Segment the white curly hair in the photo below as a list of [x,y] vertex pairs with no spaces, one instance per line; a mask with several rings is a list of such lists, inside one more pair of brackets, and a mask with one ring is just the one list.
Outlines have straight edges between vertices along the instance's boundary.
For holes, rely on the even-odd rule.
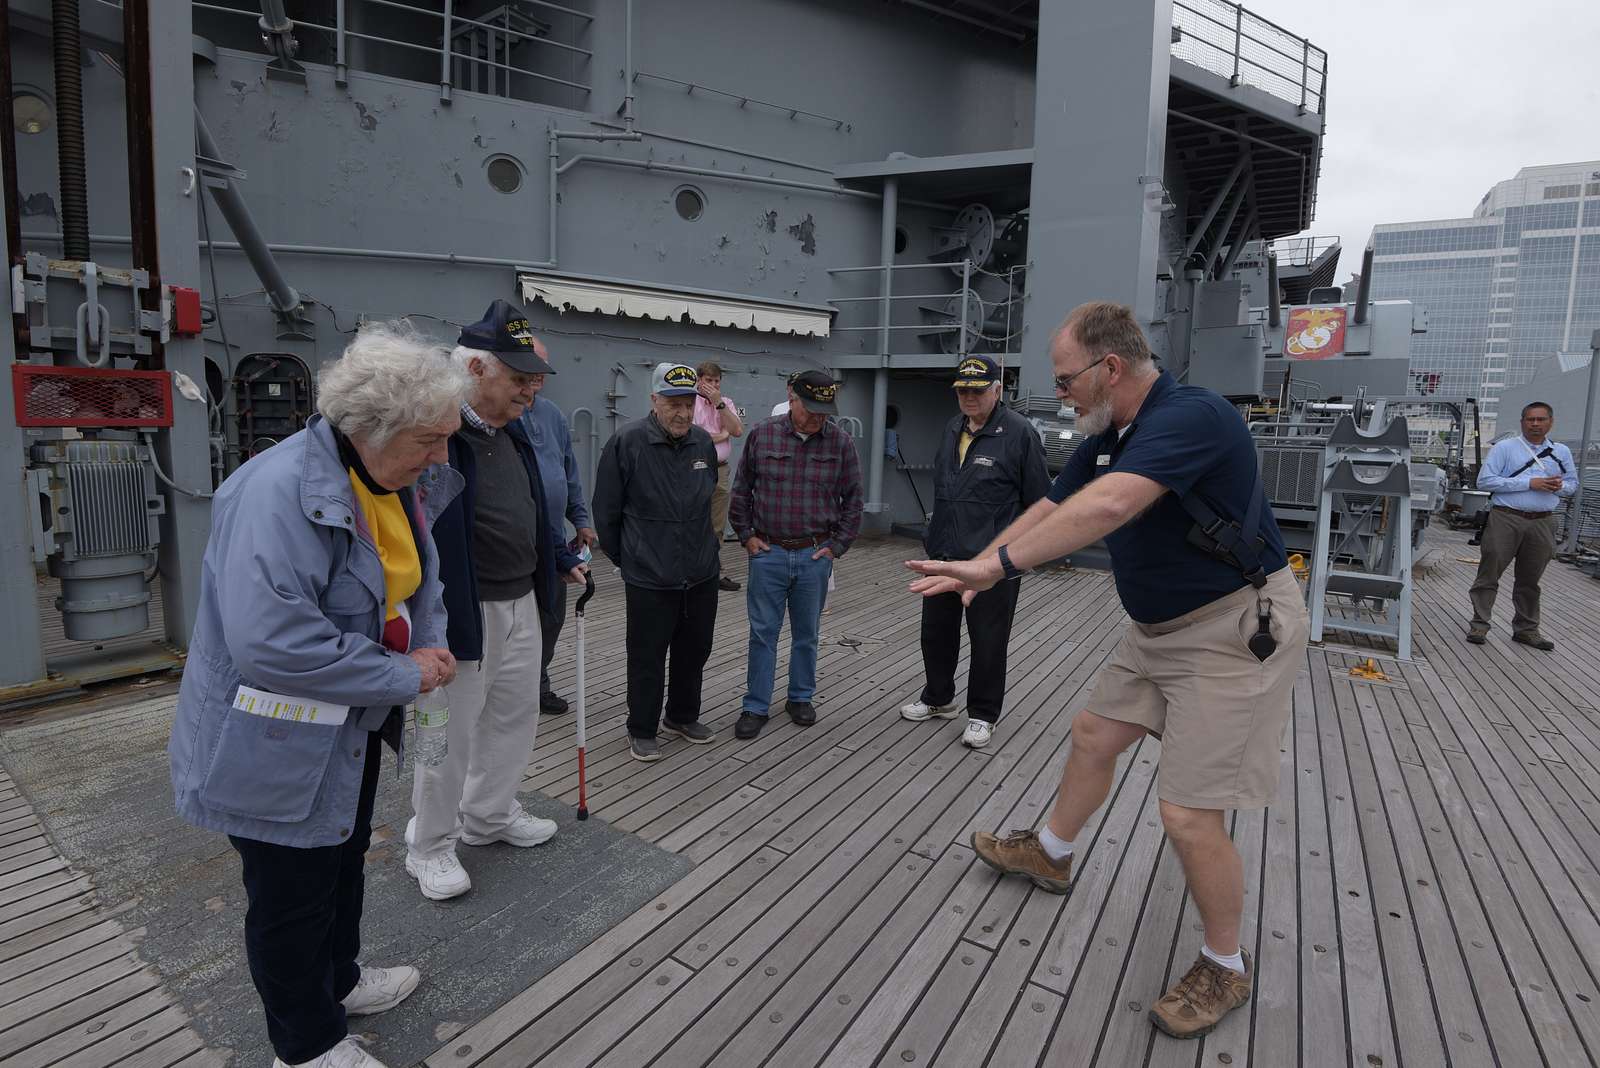
[[450,348],[425,336],[406,320],[366,322],[339,358],[323,366],[318,376],[318,410],[338,430],[350,438],[361,438],[377,449],[385,446],[401,429],[439,424],[468,401],[473,383],[466,369],[450,357]]

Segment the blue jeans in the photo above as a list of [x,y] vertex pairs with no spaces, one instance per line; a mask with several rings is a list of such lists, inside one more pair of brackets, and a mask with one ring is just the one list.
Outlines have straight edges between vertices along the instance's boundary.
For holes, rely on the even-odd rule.
[[787,699],[792,702],[810,702],[815,694],[819,625],[833,563],[830,557],[812,560],[813,548],[786,550],[776,546],[750,559],[747,587],[747,609],[750,625],[747,679],[747,692],[742,701],[743,712],[765,717],[769,712],[775,669],[777,645],[787,605],[791,630],[790,658]]

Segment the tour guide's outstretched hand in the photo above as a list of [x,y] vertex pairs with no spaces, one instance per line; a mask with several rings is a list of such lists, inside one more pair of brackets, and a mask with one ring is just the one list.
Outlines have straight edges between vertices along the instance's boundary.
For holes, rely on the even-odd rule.
[[949,593],[962,593],[963,604],[970,604],[977,593],[992,587],[1003,577],[1003,570],[996,555],[990,554],[976,559],[964,561],[910,560],[905,562],[906,567],[924,576],[912,582],[909,587],[910,591],[928,597]]

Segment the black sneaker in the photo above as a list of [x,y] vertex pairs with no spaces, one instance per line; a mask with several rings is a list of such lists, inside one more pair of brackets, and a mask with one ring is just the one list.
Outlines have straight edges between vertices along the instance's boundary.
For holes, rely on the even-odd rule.
[[552,691],[544,691],[540,697],[540,714],[560,714],[568,712],[570,708],[569,702]]
[[661,753],[658,742],[655,738],[630,737],[630,754],[633,759],[643,762],[654,762],[661,758]]
[[677,724],[663,718],[660,728],[661,733],[681,738],[693,744],[707,744],[715,740],[715,734],[710,728],[699,722],[683,724]]
[[787,701],[786,710],[792,721],[797,725],[802,727],[813,725],[816,721],[816,713],[812,702],[805,702]]
[[725,576],[719,579],[719,589],[723,591],[737,591],[742,588],[741,583]]
[[754,739],[760,734],[767,721],[767,717],[747,712],[743,712],[735,725],[735,735],[737,739],[744,740]]

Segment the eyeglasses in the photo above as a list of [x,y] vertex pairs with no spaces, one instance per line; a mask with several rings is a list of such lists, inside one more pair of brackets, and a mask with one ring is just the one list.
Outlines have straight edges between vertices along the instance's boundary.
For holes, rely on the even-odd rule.
[[1085,367],[1076,372],[1067,375],[1057,376],[1053,379],[1054,388],[1057,393],[1070,394],[1072,384],[1076,378],[1104,362],[1112,354],[1108,353],[1103,355]]

